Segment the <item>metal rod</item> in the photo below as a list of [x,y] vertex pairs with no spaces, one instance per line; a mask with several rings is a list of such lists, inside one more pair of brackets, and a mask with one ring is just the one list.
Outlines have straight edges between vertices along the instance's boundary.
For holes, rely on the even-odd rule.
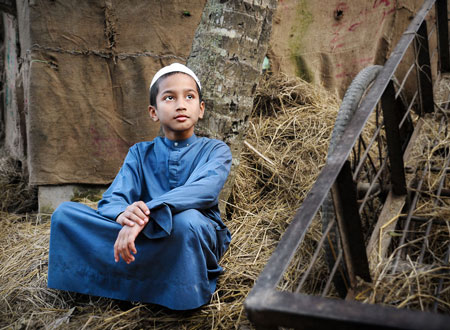
[[325,240],[331,229],[335,224],[335,218],[333,218],[329,223],[326,229],[323,233],[321,238],[309,263],[308,267],[302,276],[302,277],[295,291],[296,293],[300,292],[301,289],[306,281],[306,280],[310,273],[318,257]]
[[[423,184],[424,180],[427,175],[429,171],[429,166],[430,165],[426,164],[421,177],[418,183],[414,197],[409,207],[408,213],[406,218],[405,225],[402,236],[400,240],[399,247],[401,247],[405,243],[406,237],[411,220],[419,197],[419,192]],[[401,248],[397,252],[393,268],[392,269],[392,273],[395,273],[399,261]],[[441,120],[438,132],[441,132],[442,129],[445,128],[444,123],[445,119],[444,116]],[[433,147],[439,142],[435,139],[432,144]],[[445,167],[449,166],[447,164]]]
[[410,114],[412,106],[414,105],[414,102],[418,95],[418,91],[416,91],[413,96],[410,103],[409,104],[406,112],[405,113],[404,117],[403,117],[401,122],[400,123],[399,127],[401,128],[402,127],[404,122],[408,116],[408,114]]
[[[427,226],[425,235],[425,239],[421,249],[421,252],[419,256],[419,263],[422,263],[425,252],[425,246],[428,245],[428,236],[431,230],[432,225],[433,223],[433,219],[431,219]],[[440,198],[446,177],[445,175],[446,174],[442,175],[440,179],[439,184],[436,195]],[[446,168],[449,166],[450,162],[450,157],[448,154],[446,158],[445,164],[442,168]],[[433,200],[433,205],[436,206],[440,203],[441,199],[437,198]],[[437,139],[433,144],[437,144]],[[444,117],[441,121],[441,125],[443,122]],[[442,125],[439,131],[441,130],[443,126]]]
[[[416,193],[410,205],[407,215],[404,228],[403,227],[403,232],[400,240],[399,247],[402,247],[405,242],[409,226],[413,212],[416,206],[418,201],[419,195],[420,194]],[[393,274],[396,272],[398,265],[400,257],[401,252],[400,254],[401,249],[397,250],[395,258],[394,265],[391,272]],[[421,178],[418,184],[417,189],[420,190],[424,181],[425,176],[428,172],[428,166],[426,166],[423,173]]]
[[[378,136],[381,130],[382,126],[383,125],[379,125],[373,135],[362,156],[358,163],[358,164],[353,173],[353,180],[357,180],[357,178],[367,157],[370,157],[369,152],[371,148]],[[373,165],[373,162],[370,158],[370,160]]]
[[[428,222],[432,220],[434,225],[435,224],[442,226],[446,226],[447,225],[447,221],[434,218],[426,218],[418,216],[411,216],[411,221],[422,223]],[[405,216],[400,216],[399,219],[402,220],[406,220],[407,217]]]
[[323,297],[327,296],[328,293],[333,279],[342,260],[343,254],[343,253],[342,249],[339,249],[339,253],[337,257],[333,267],[328,278],[324,289],[321,295]]
[[[404,113],[403,116],[400,121],[399,126],[400,130],[402,128],[404,123],[405,123],[406,119],[408,119],[410,115],[410,107],[408,107]],[[417,96],[417,90],[414,96],[414,98],[416,94]]]
[[[442,291],[443,281],[444,279],[441,277],[439,281],[438,287],[436,289],[435,293],[435,297],[437,298],[434,302],[433,307],[433,311],[436,312],[437,310],[438,305],[438,301],[440,297],[441,289]],[[448,246],[448,248],[445,257],[444,264],[446,267],[449,263],[450,247],[450,243]]]
[[398,97],[403,89],[404,85],[405,84],[407,79],[415,66],[415,63],[413,63],[409,68],[404,77],[400,86],[399,87],[395,96],[395,98],[399,98]]
[[[368,198],[370,195],[370,193],[376,182],[380,176],[383,172],[387,164],[387,159],[385,158],[382,163],[380,167],[375,176],[374,180],[372,180],[372,181],[369,188],[364,197],[359,208],[359,213],[361,214],[366,202],[367,202]],[[383,187],[380,187],[380,189],[383,189]]]

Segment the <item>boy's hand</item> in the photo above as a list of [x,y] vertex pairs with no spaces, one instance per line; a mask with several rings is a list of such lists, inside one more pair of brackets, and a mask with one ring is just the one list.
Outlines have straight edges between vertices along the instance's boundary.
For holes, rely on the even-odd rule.
[[123,226],[119,233],[114,246],[114,257],[116,262],[119,262],[120,257],[128,264],[136,259],[133,255],[138,253],[135,246],[135,239],[145,226],[135,225],[133,226]]
[[146,204],[142,201],[137,201],[139,202],[135,202],[127,207],[126,210],[117,217],[116,221],[123,226],[127,226],[134,227],[135,223],[142,226],[146,224],[149,219],[150,211]]

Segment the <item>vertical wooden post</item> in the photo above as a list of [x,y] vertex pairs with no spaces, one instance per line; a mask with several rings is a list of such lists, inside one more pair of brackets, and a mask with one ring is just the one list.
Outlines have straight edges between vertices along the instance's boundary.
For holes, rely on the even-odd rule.
[[348,272],[351,287],[356,287],[356,275],[367,281],[371,281],[363,235],[362,230],[361,221],[358,210],[357,201],[356,187],[353,181],[352,176],[351,167],[348,159],[343,166],[332,189],[333,200],[343,248],[344,252],[344,256]]
[[441,73],[449,72],[450,70],[449,42],[448,35],[448,21],[447,4],[447,0],[438,0],[435,5],[436,13],[438,37],[439,63],[439,69]]
[[390,81],[381,99],[388,149],[388,155],[390,163],[392,188],[395,195],[403,195],[407,193],[402,148],[401,137],[399,127],[400,119],[398,115],[399,110],[396,106],[394,85],[392,81]]
[[433,88],[432,81],[432,77],[429,52],[428,39],[427,25],[425,20],[424,20],[418,30],[417,35],[415,39],[415,46],[417,59],[417,63],[418,75],[417,73],[419,92],[420,92],[421,114],[434,112]]

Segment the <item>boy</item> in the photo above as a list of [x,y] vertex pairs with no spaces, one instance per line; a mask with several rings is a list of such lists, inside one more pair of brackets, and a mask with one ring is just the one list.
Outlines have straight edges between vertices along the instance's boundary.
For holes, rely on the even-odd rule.
[[48,287],[117,299],[153,303],[177,310],[193,309],[208,303],[215,288],[217,279],[222,270],[217,262],[226,250],[231,239],[230,233],[220,218],[218,207],[218,196],[228,175],[231,163],[230,149],[222,141],[196,137],[194,133],[194,126],[203,115],[205,105],[201,98],[201,85],[196,75],[188,68],[181,64],[175,63],[157,72],[150,85],[150,100],[149,113],[152,120],[160,122],[164,135],[149,142],[142,142],[131,147],[122,167],[113,182],[99,202],[97,211],[78,203],[68,202],[61,204],[52,215],[49,258]]

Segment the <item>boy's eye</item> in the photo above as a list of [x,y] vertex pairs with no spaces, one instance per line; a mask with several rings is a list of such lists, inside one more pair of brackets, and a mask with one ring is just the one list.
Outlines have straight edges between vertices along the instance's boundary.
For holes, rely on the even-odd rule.
[[189,99],[194,99],[194,95],[189,94],[189,96],[188,94],[186,98]]
[[166,96],[165,95],[164,100],[166,100],[170,101],[174,99],[173,96]]

